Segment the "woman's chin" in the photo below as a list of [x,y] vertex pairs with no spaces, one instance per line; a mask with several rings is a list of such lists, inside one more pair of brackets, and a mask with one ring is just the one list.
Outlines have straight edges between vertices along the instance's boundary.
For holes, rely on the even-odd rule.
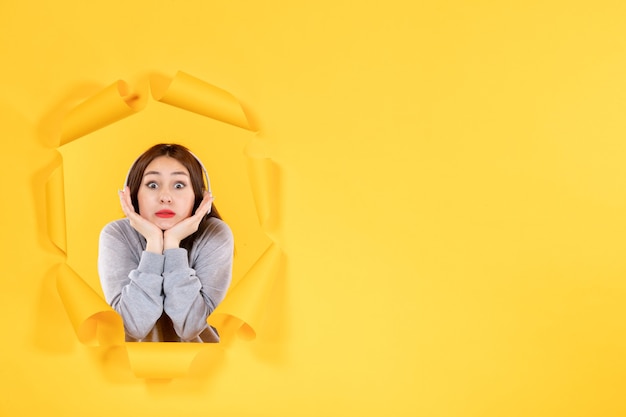
[[165,220],[160,220],[154,223],[163,231],[166,231],[173,227],[179,221]]

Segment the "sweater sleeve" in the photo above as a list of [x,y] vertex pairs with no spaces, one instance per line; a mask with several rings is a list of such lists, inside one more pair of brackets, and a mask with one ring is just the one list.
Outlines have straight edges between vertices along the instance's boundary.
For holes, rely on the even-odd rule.
[[193,268],[190,267],[186,249],[180,248],[169,249],[164,252],[165,259],[163,277],[163,289],[165,294],[164,309],[167,315],[171,318],[176,332],[183,341],[189,341],[195,339],[207,326],[207,318],[223,299],[230,284],[232,275],[233,249],[234,245],[232,233],[225,223],[216,221],[212,223],[207,231],[194,245],[192,250]]
[[113,223],[105,226],[100,235],[98,261],[98,267],[101,283],[106,300],[122,317],[126,333],[134,339],[143,339],[153,328],[163,311],[162,273],[164,262],[164,255],[142,251],[139,240],[134,241],[120,228]]

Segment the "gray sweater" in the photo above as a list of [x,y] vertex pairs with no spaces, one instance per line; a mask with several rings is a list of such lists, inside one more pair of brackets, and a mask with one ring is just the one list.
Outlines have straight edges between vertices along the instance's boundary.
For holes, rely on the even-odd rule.
[[130,225],[129,219],[116,220],[106,225],[100,233],[98,263],[98,269],[102,287],[106,300],[122,317],[127,341],[144,341],[148,342],[167,341],[200,342],[218,342],[219,338],[216,331],[206,323],[207,318],[223,299],[231,281],[234,243],[232,232],[225,222],[212,217],[204,233],[197,238],[189,254],[182,248],[169,249],[160,254],[145,251],[146,239]]

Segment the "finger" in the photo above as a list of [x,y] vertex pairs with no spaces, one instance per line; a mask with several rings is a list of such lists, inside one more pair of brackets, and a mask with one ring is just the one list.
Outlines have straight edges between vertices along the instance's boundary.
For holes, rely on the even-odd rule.
[[202,219],[208,212],[208,208],[205,206],[200,206],[196,211],[193,216],[189,217],[190,221],[194,221],[198,223],[202,220]]
[[205,191],[203,192],[203,196],[202,203],[204,203],[208,201],[208,200],[212,200],[213,197],[211,193],[207,191]]
[[201,217],[205,216],[208,212],[210,212],[212,206],[213,198],[210,194],[206,194],[200,205],[196,211],[196,215],[198,215]]
[[129,211],[129,212],[136,213],[135,208],[132,202],[130,188],[127,186],[124,193],[126,204]]
[[203,198],[201,202],[196,210],[196,214],[206,209],[206,206],[211,204],[212,200],[212,195],[205,191],[203,195]]
[[120,192],[120,200],[124,214],[128,217],[133,217],[137,214],[134,209],[130,195],[130,190],[128,186]]
[[119,191],[120,204],[124,214],[128,216],[129,212],[129,209],[125,192],[125,190],[120,190],[122,191]]
[[123,189],[118,191],[118,196],[120,200],[120,205],[122,209],[122,210],[127,217],[128,213],[128,208],[126,202],[126,200]]
[[128,207],[131,208],[133,207],[132,204],[130,188],[127,185],[124,190],[124,196]]

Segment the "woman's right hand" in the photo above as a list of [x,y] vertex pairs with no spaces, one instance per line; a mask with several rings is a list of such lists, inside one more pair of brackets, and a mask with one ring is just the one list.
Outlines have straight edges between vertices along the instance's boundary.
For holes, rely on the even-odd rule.
[[123,190],[119,191],[119,194],[121,206],[124,213],[129,220],[131,226],[145,238],[147,242],[146,247],[146,251],[161,254],[163,253],[163,231],[156,225],[143,217],[135,211],[131,201],[130,190],[127,185]]

